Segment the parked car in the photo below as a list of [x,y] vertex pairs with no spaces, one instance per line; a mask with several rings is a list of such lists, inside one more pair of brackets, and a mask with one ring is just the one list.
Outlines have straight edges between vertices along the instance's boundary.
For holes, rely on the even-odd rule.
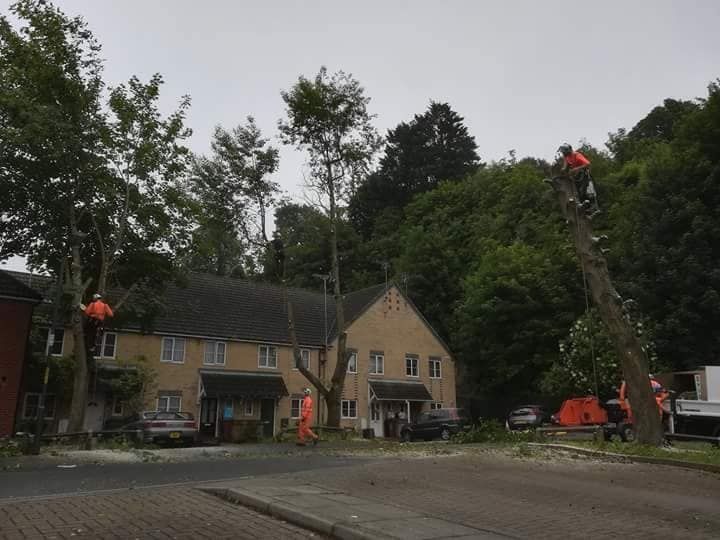
[[536,428],[542,426],[542,424],[550,421],[551,415],[543,405],[521,405],[511,410],[507,417],[506,426],[508,430],[520,430]]
[[471,422],[469,416],[463,409],[453,408],[437,409],[422,413],[417,417],[415,422],[409,424],[403,427],[401,433],[401,440],[408,442],[419,439],[426,440],[431,440],[438,437],[444,440],[448,440],[453,435],[461,431],[471,429]]
[[125,431],[142,430],[143,442],[150,443],[159,443],[164,442],[192,444],[197,441],[197,426],[192,413],[186,412],[146,411],[139,414],[135,420],[121,428]]

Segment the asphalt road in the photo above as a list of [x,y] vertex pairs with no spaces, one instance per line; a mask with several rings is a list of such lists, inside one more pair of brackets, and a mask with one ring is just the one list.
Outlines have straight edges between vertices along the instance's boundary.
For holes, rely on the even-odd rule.
[[219,459],[171,463],[142,463],[78,464],[73,468],[60,468],[57,460],[27,464],[16,470],[0,472],[0,502],[6,502],[21,498],[105,491],[135,489],[172,485],[190,485],[203,482],[336,467],[367,461],[359,458],[309,455],[279,456],[264,458]]

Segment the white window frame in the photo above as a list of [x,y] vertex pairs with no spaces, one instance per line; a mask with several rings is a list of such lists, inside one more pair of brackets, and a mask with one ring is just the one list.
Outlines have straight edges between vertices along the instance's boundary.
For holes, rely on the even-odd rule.
[[[185,338],[174,337],[170,336],[163,336],[162,340],[161,349],[161,356],[160,361],[163,363],[181,364],[185,363],[186,347],[187,344]],[[182,360],[175,360],[176,343],[179,343],[182,342]],[[165,359],[166,344],[169,340],[171,344],[170,349],[170,359]]]
[[[254,415],[254,411],[253,400],[243,400],[243,412],[244,416],[252,416]],[[249,404],[249,409],[248,407]]]
[[[300,351],[301,357],[301,361],[302,363],[305,359],[307,360],[306,365],[306,369],[310,370],[311,353],[309,349],[301,349]],[[293,370],[298,370],[299,372],[299,368],[298,368],[293,361]],[[294,358],[294,351],[293,353],[293,360]]]
[[433,402],[430,404],[430,408],[431,412],[433,410],[442,409],[443,407],[443,403],[441,402]]
[[[418,378],[420,374],[419,369],[419,358],[416,356],[406,355],[405,359],[406,365],[406,377]],[[413,374],[412,372],[416,372]]]
[[[368,368],[368,373],[374,375],[384,375],[384,358],[385,358],[384,354],[375,353],[371,353],[369,359],[370,357],[370,362]],[[377,362],[379,358],[382,370],[377,371]]]
[[[170,395],[159,395],[157,398],[157,406],[155,410],[165,412],[182,412],[182,396]],[[172,399],[178,399],[178,406],[177,411],[170,409],[170,403]],[[166,400],[166,408],[160,408],[160,404],[161,400]]]
[[[93,357],[96,358],[104,358],[115,359],[117,354],[117,347],[118,337],[117,333],[113,332],[103,332],[99,350],[100,354]],[[107,345],[107,335],[112,335],[114,339],[113,348],[113,353],[111,356],[105,354],[105,350]],[[98,352],[97,342],[96,344],[96,352]]]
[[[220,366],[226,366],[227,343],[222,341],[205,341],[203,357],[203,365]],[[222,355],[220,362],[218,358],[218,348],[222,345]],[[208,361],[208,354],[210,354],[212,361]]]
[[[357,400],[341,400],[341,418],[346,419],[357,419]],[[351,416],[350,405],[352,402],[354,405],[354,416]],[[345,414],[345,404],[347,404],[348,414]]]
[[[358,352],[354,351],[350,353],[350,358],[347,365],[347,373],[350,374],[357,374],[358,361]],[[354,366],[354,369],[351,369],[352,366]]]
[[[45,399],[45,408],[46,416],[43,417],[44,420],[51,420],[55,417],[56,409],[55,398],[55,394],[46,394]],[[27,401],[28,397],[33,396],[37,396],[36,412],[39,407],[40,399],[41,394],[36,392],[29,392],[24,394],[23,403],[22,418],[25,420],[35,419],[37,415],[37,411],[35,415],[29,416],[27,414]],[[52,415],[50,416],[47,415],[47,404],[50,397],[53,400]]]
[[[432,379],[442,379],[442,363],[441,359],[430,357],[429,360],[429,377]],[[438,375],[436,376],[433,374],[435,370],[434,371],[434,366],[436,366]]]
[[[124,404],[121,400],[116,397],[113,398],[111,413],[111,416],[116,417],[120,417],[124,416]],[[116,410],[118,403],[120,406],[120,412],[118,413],[117,414]]]
[[[58,332],[61,332],[61,340],[54,339],[53,343],[53,347],[60,341],[60,353],[54,353],[50,352],[50,356],[55,357],[62,357],[64,352],[64,346],[65,328],[57,328],[53,331],[56,337]],[[44,338],[42,350],[44,356],[48,351],[48,339],[50,332],[50,327],[41,327],[41,334],[44,334]],[[39,337],[43,337],[42,335]]]
[[[293,419],[298,419],[301,417],[302,409],[302,404],[303,398],[291,398],[291,404],[290,417]],[[293,402],[294,402],[296,401],[298,402],[297,411],[297,416],[293,416]]]
[[[277,347],[270,345],[258,345],[258,367],[262,369],[277,369],[278,359],[278,354]],[[270,355],[270,350],[274,351],[274,365],[269,365]],[[265,357],[265,365],[262,364],[263,354],[263,349],[267,350],[266,351]]]

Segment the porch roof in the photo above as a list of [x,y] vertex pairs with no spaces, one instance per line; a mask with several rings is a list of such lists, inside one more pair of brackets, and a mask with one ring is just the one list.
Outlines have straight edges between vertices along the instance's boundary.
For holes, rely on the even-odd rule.
[[279,373],[263,373],[243,371],[201,369],[200,373],[203,395],[207,397],[232,397],[250,399],[278,398],[289,394],[282,377]]
[[370,380],[369,383],[372,392],[377,400],[412,401],[433,401],[432,397],[423,383],[419,381],[404,381],[382,380]]

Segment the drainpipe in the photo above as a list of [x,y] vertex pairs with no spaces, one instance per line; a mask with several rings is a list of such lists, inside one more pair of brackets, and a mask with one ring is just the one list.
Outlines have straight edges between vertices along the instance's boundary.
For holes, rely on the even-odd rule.
[[406,405],[407,417],[407,422],[409,423],[411,422],[410,413],[410,404],[409,400],[407,400],[405,401]]

